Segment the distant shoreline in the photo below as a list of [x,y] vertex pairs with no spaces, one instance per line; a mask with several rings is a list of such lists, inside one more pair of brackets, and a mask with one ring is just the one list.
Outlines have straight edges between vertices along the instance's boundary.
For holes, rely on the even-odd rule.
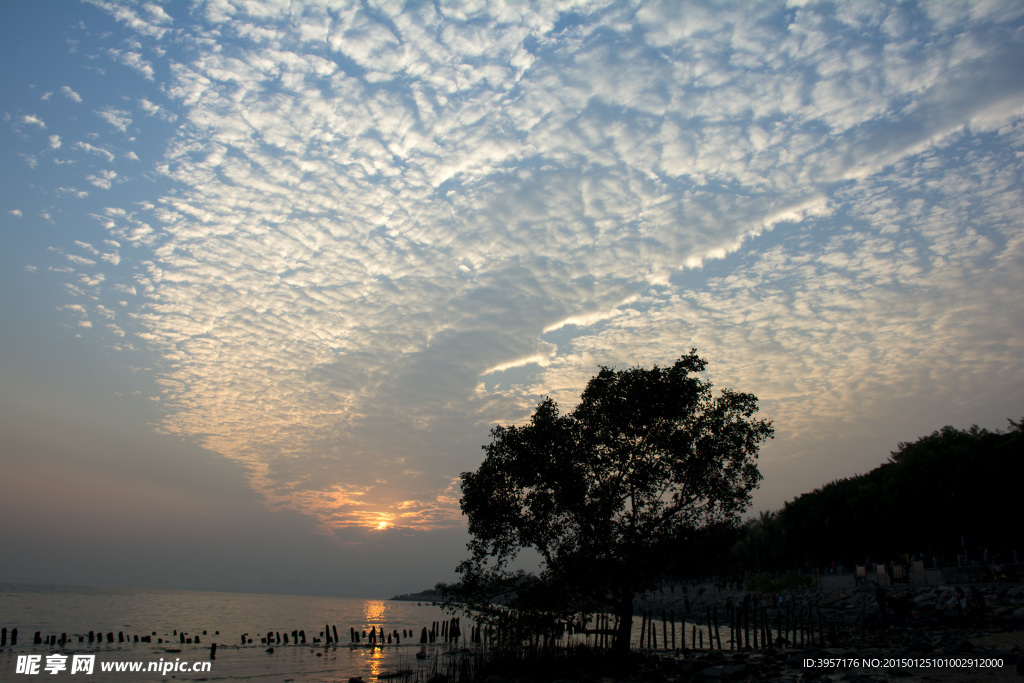
[[417,593],[403,594],[391,597],[389,600],[396,601],[440,602],[444,597],[439,593],[432,589],[428,589]]

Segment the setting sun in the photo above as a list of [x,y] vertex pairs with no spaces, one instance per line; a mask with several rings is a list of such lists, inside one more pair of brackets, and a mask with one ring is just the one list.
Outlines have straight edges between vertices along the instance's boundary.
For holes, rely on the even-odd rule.
[[386,521],[380,521],[377,526],[377,530],[386,530],[388,525]]

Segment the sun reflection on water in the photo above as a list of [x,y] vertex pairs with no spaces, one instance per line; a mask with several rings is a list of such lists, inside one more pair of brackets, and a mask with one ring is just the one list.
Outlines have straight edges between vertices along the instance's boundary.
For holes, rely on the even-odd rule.
[[[365,600],[362,605],[363,617],[364,622],[361,629],[365,632],[369,632],[374,629],[377,631],[382,642],[387,621],[387,617],[391,607],[387,601],[381,600]],[[386,657],[384,647],[369,647],[365,650],[364,661],[369,670],[370,680],[378,680],[381,674],[386,673],[384,665]]]
[[385,655],[383,648],[371,648],[369,655],[368,665],[369,663],[371,681],[378,679],[383,672],[383,663]]
[[384,621],[384,617],[388,607],[387,602],[382,600],[365,600],[363,604],[363,614],[367,629],[372,626],[380,627]]

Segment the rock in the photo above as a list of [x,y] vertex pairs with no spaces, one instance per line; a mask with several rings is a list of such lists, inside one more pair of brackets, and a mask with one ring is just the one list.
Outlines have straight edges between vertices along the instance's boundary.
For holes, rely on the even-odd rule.
[[714,666],[704,669],[701,673],[702,677],[713,680],[735,680],[747,674],[749,670],[748,666],[744,664],[727,664]]
[[956,644],[954,651],[954,653],[959,653],[968,652],[974,649],[973,645],[970,641],[965,639]]
[[690,659],[679,662],[678,673],[685,679],[687,679],[695,674],[703,668],[704,668],[704,664],[700,662]]

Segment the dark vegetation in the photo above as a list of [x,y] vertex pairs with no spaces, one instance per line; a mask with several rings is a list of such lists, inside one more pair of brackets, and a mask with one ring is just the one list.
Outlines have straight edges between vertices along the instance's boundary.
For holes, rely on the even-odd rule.
[[970,562],[1013,563],[1012,550],[1024,551],[1024,525],[1020,524],[1024,469],[1024,422],[1011,421],[1007,432],[989,431],[975,426],[965,431],[948,426],[910,443],[900,443],[887,462],[865,474],[840,480],[800,496],[775,513],[764,513],[739,529],[731,565],[734,572],[765,571],[775,573],[791,569],[845,567],[846,571],[870,558],[873,562],[900,561],[906,556],[920,556],[929,564],[956,565],[960,554]]

